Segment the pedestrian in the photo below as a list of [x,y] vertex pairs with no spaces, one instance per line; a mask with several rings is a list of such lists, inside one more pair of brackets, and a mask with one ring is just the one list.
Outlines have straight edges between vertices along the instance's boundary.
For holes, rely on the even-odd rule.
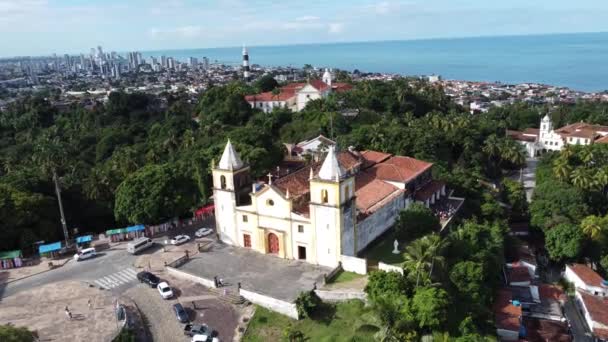
[[88,299],[87,304],[90,311],[92,308],[92,303],[91,299]]
[[66,305],[65,314],[66,312],[66,318],[67,316],[68,320],[71,320],[72,318],[71,314]]
[[223,287],[224,285],[223,279],[221,278],[219,278],[219,283],[220,287]]
[[219,286],[218,281],[218,277],[216,276],[214,276],[214,284],[217,289]]

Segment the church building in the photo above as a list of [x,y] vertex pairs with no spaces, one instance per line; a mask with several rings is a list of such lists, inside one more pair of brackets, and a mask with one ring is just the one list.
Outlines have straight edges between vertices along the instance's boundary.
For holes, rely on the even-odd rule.
[[529,128],[523,131],[517,131],[507,130],[507,135],[513,139],[519,142],[524,146],[529,157],[533,157],[548,151],[560,151],[565,145],[589,145],[595,143],[608,143],[608,126],[595,125],[582,122],[571,124],[554,130],[552,120],[548,114],[542,118],[540,125],[540,129]]
[[274,179],[270,174],[267,182],[251,182],[249,167],[240,158],[229,140],[219,161],[212,171],[217,233],[223,242],[288,259],[295,259],[330,267],[336,267],[343,256],[355,256],[393,225],[400,211],[416,201],[432,206],[446,197],[445,184],[431,179],[432,164],[420,160],[373,151],[358,152],[353,149],[338,152],[333,145],[329,146],[326,156],[319,161],[311,161],[308,165]]
[[278,89],[278,92],[266,92],[258,94],[245,96],[245,100],[254,108],[259,109],[266,113],[271,112],[276,107],[287,108],[295,112],[303,110],[309,101],[326,97],[333,92],[343,92],[352,89],[352,85],[345,83],[333,83],[332,80],[333,77],[330,70],[326,69],[321,80],[311,80],[305,83],[290,83]]

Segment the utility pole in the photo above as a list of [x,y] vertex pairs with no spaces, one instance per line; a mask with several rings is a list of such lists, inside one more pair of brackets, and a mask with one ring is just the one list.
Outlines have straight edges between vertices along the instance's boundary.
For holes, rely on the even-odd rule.
[[55,168],[53,168],[53,178],[55,186],[55,189],[58,201],[61,219],[61,222],[65,240],[65,245],[67,248],[69,244],[68,237],[68,232],[62,203],[61,192]]

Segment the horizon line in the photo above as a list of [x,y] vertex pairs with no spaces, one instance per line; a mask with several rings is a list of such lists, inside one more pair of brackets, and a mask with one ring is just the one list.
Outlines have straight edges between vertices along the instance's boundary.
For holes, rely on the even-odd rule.
[[[598,34],[608,34],[608,31],[583,31],[581,32],[556,32],[546,33],[514,34],[484,35],[447,37],[444,36],[420,38],[394,39],[366,40],[318,42],[283,44],[243,44],[249,47],[257,48],[280,47],[307,46],[338,45],[373,43],[408,42],[447,40],[463,40],[489,38],[520,38],[529,37],[579,35]],[[105,52],[113,52],[122,53],[135,51],[138,52],[164,52],[190,50],[236,49],[237,48],[241,49],[243,46],[231,45],[224,46],[204,47],[173,48],[161,49],[136,49],[120,51],[115,49],[110,49]],[[65,53],[52,52],[52,53],[33,55],[22,55],[0,56],[0,60],[28,57],[50,57],[54,54],[60,55]],[[66,53],[71,56],[75,56],[85,53],[82,51],[78,52]]]

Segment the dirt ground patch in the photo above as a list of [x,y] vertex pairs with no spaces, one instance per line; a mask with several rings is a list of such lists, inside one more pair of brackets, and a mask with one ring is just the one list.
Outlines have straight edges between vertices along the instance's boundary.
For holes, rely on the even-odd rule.
[[[114,337],[117,332],[117,324],[114,312],[114,303],[115,299],[110,292],[104,291],[89,287],[78,281],[67,281],[47,285],[6,298],[0,304],[0,324],[12,324],[16,326],[22,326],[38,332],[41,341],[107,341]],[[65,312],[66,305],[69,309],[73,317],[70,321]],[[92,304],[90,309],[87,303],[90,299]]]

